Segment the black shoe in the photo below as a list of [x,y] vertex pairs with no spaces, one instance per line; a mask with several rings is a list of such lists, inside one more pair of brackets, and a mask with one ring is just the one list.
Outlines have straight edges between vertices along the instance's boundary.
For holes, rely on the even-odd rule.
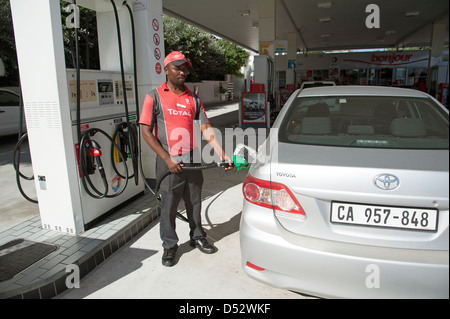
[[199,238],[195,239],[191,239],[190,242],[190,246],[194,248],[197,248],[202,252],[206,254],[212,254],[216,252],[216,248],[210,244],[208,242],[205,238]]
[[162,263],[164,266],[171,267],[174,265],[175,261],[175,257],[177,249],[178,248],[173,248],[169,249],[164,249],[164,251],[162,259]]

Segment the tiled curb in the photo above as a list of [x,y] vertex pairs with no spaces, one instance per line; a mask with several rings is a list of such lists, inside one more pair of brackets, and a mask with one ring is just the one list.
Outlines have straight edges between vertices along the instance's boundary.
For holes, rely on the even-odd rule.
[[40,217],[35,217],[4,232],[0,233],[0,245],[15,239],[21,238],[38,242],[43,242],[58,245],[58,249],[9,280],[0,282],[0,299],[48,299],[54,297],[67,289],[66,280],[75,271],[68,265],[78,265],[80,279],[97,267],[107,258],[159,217],[160,209],[156,199],[150,195],[145,195],[118,211],[94,227],[79,235],[71,235],[42,228]]

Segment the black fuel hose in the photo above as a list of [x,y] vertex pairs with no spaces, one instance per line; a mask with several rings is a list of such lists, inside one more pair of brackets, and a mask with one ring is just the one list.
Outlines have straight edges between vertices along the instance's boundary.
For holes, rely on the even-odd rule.
[[[121,138],[132,138],[133,141],[131,143],[128,139],[128,146],[131,152],[137,153],[138,152],[137,147],[136,137],[138,133],[137,132],[137,127],[132,125],[129,128],[128,125],[130,125],[126,122],[122,122],[117,126],[115,131],[111,139],[115,141],[118,136],[120,141]],[[111,163],[114,170],[117,175],[122,178],[126,177],[120,173],[117,168],[115,163],[114,152],[115,148],[113,146],[110,153],[111,155]],[[120,131],[127,127],[127,130],[131,130],[132,134],[131,135],[125,134],[120,133],[122,132]],[[133,178],[135,174],[139,173],[135,170],[134,170],[133,174],[127,177],[129,178]],[[123,153],[123,154],[126,159],[127,156],[127,152]],[[133,145],[134,149],[130,149]]]
[[[80,162],[81,180],[85,190],[88,194],[90,196],[97,199],[106,198],[113,198],[118,196],[123,193],[128,183],[128,168],[126,164],[126,159],[116,142],[104,131],[98,128],[94,128],[88,130],[82,135],[80,143]],[[87,165],[86,161],[87,157],[85,146],[84,146],[88,139],[96,134],[96,133],[100,133],[106,137],[109,141],[118,151],[125,173],[125,181],[121,189],[116,193],[112,195],[108,195],[109,188],[107,183],[106,176],[104,172],[100,172],[102,176],[102,180],[104,185],[104,189],[102,193],[95,187],[90,178],[87,169]],[[93,192],[89,191],[88,183]]]
[[[235,165],[224,160],[224,162],[220,162],[218,163],[214,162],[209,164],[200,165],[192,166],[182,166],[182,170],[192,170],[194,171],[207,169],[219,167],[231,167]],[[168,175],[173,174],[169,171],[166,173],[159,179],[155,188],[155,193],[156,195],[159,191],[159,190],[161,183]]]
[[[138,83],[136,55],[137,55],[136,50],[135,31],[135,27],[134,18],[132,10],[128,4],[126,0],[122,3],[127,7],[129,14],[131,23],[132,39],[133,62],[134,74],[135,97],[136,115],[136,128],[138,127],[139,119],[139,108],[138,87]],[[129,146],[133,146],[136,151],[135,156],[136,157],[132,157],[133,171],[135,175],[135,182],[138,186],[138,178],[139,160],[140,156],[138,143],[137,141],[133,141],[134,144]],[[139,135],[139,129],[138,132]]]
[[20,157],[20,150],[23,142],[27,139],[28,139],[28,135],[26,131],[24,134],[22,134],[23,128],[24,109],[22,95],[21,85],[19,85],[19,117],[20,119],[19,124],[18,141],[15,147],[13,154],[13,166],[16,171],[19,175],[21,177],[27,180],[34,180],[34,176],[28,177],[24,175],[21,173],[19,168],[21,160]]
[[155,194],[156,194],[148,183],[143,170],[141,153],[142,147],[142,139],[141,132],[139,124],[139,117],[140,111],[139,106],[140,106],[139,102],[138,83],[136,55],[136,47],[134,18],[133,13],[131,8],[125,0],[123,3],[127,8],[129,13],[131,23],[132,35],[132,39],[133,57],[135,90],[136,112],[136,124],[138,141],[137,142],[137,146],[138,168],[141,175],[143,181],[148,190]]
[[38,200],[33,199],[26,194],[23,189],[21,182],[21,178],[30,181],[34,180],[34,175],[30,176],[26,176],[20,172],[21,154],[21,150],[23,142],[28,139],[28,133],[26,132],[22,134],[23,130],[24,108],[23,102],[21,85],[19,85],[19,124],[18,141],[15,146],[13,154],[13,166],[15,170],[16,174],[16,181],[19,191],[24,198],[29,201],[35,204],[38,204]]
[[[122,83],[122,87],[124,102],[126,121],[130,128],[129,113],[127,95],[125,79],[125,75],[123,61],[122,43],[120,29],[120,25],[117,8],[114,0],[110,0],[113,7],[115,17],[117,33],[119,52],[120,63]],[[138,185],[138,181],[137,166],[138,168],[137,161],[137,154],[131,152],[132,161],[134,172],[135,185]],[[130,145],[131,150],[134,150],[134,145],[132,144],[134,141],[131,137],[131,130],[128,130]]]
[[[210,164],[191,166],[184,166],[183,165],[182,170],[201,170],[219,167],[234,166],[234,164],[225,161],[223,162],[216,163],[216,162]],[[161,200],[160,196],[158,194],[161,183],[164,179],[172,173],[169,171],[166,173],[158,180],[154,193],[159,201]],[[177,211],[176,216],[177,218],[185,222],[189,222],[189,220],[178,212]]]
[[135,31],[134,18],[132,10],[126,1],[122,3],[127,7],[129,14],[131,23],[132,37],[133,60],[134,74],[135,97],[136,105],[136,112],[137,124],[139,121],[139,109],[138,88],[137,71],[136,54],[136,50]]
[[[78,28],[75,28],[75,49],[76,63],[75,67],[76,71],[76,115],[77,137],[77,140],[79,144],[81,140],[81,71],[79,55],[79,47],[78,32]],[[76,7],[76,0],[73,0],[73,3]]]
[[145,176],[143,168],[141,155],[142,145],[142,138],[140,130],[139,121],[139,116],[140,112],[139,105],[138,80],[137,72],[136,54],[135,27],[133,13],[131,8],[128,4],[127,1],[123,1],[123,5],[127,7],[129,14],[131,23],[132,37],[133,57],[134,73],[134,77],[136,109],[136,126],[137,130],[138,142],[137,140],[138,168],[140,173],[143,181],[148,190],[150,190],[155,196],[156,193],[149,184]]
[[28,139],[28,134],[24,133],[16,145],[13,154],[13,166],[15,170],[16,174],[16,181],[19,191],[24,198],[29,201],[33,203],[38,204],[38,201],[31,198],[25,193],[22,187],[21,182],[21,178],[31,181],[32,180],[34,180],[34,176],[29,176],[31,177],[26,176],[20,172],[20,152],[23,142]]
[[[137,145],[138,158],[141,159],[141,150],[142,140],[138,123],[139,123],[139,112],[138,87],[137,74],[136,53],[135,32],[134,19],[133,15],[132,10],[128,4],[127,1],[123,1],[123,5],[127,7],[129,13],[131,24],[132,34],[133,54],[133,58],[135,86],[136,115],[137,130],[138,138],[138,147]],[[160,184],[164,178],[171,174],[169,170],[158,182],[156,186],[154,191],[148,183],[146,179],[143,171],[142,160],[139,160],[139,169],[145,185],[152,192],[160,199],[157,194],[159,192]],[[183,166],[183,169],[190,170],[200,170],[212,168],[217,167],[223,167],[229,165],[234,165],[227,162],[220,163],[213,163],[205,165],[193,166],[188,166],[190,167]],[[188,221],[185,217],[178,213],[176,217],[182,220],[188,222]],[[137,174],[135,166],[133,166],[135,173],[133,174]],[[133,160],[133,165],[136,163]]]

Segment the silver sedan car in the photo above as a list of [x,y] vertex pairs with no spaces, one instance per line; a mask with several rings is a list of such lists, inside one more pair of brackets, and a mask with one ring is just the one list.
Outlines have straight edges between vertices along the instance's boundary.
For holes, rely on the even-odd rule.
[[294,92],[280,113],[268,138],[259,150],[257,158],[243,184],[244,203],[240,231],[240,237],[243,268],[250,277],[273,286],[325,298],[449,298],[449,111],[432,97],[419,91],[398,88],[351,86],[318,87]]

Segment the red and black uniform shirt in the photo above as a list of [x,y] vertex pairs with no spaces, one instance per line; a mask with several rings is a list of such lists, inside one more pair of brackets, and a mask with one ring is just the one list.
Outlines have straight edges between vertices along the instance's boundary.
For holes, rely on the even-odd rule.
[[[147,95],[143,105],[139,123],[155,128],[156,126],[156,136],[164,149],[172,156],[182,155],[191,152],[194,148],[198,147],[194,125],[196,114],[196,106],[195,99],[192,92],[184,85],[185,92],[179,95],[176,94],[168,88],[165,81],[161,86],[157,88]],[[198,113],[198,119],[201,125],[209,123],[209,122],[200,99],[198,99],[198,106],[200,109]]]

